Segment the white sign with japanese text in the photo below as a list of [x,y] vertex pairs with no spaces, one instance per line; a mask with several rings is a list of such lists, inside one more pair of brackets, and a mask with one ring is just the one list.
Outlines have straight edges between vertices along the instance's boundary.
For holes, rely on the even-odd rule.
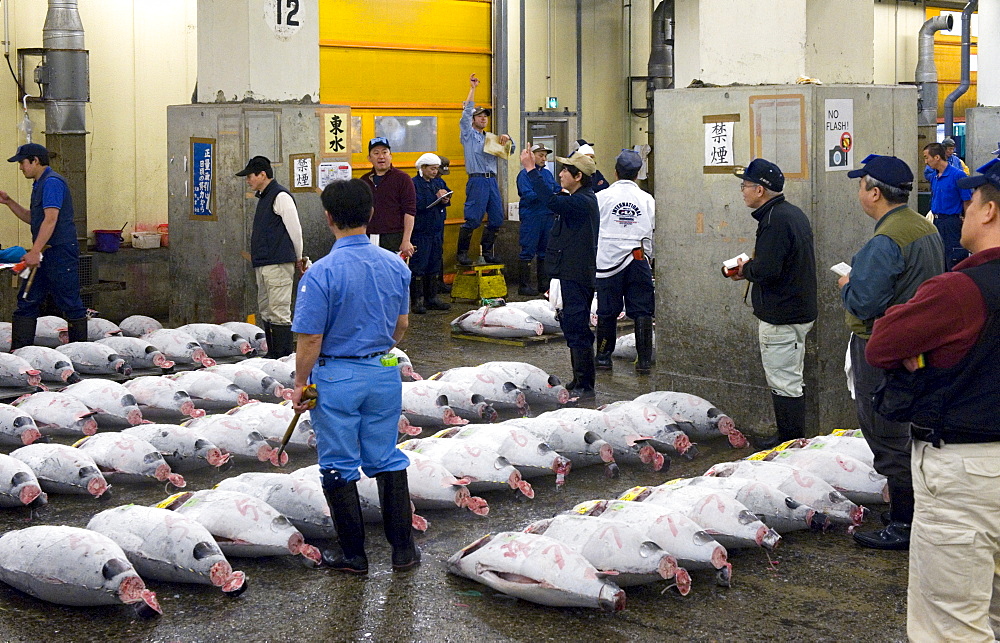
[[319,163],[319,177],[318,186],[320,190],[324,189],[330,182],[337,180],[350,180],[352,177],[352,169],[349,163],[341,161],[330,161]]
[[705,166],[734,166],[733,143],[734,122],[712,122],[704,124],[705,130]]
[[311,156],[306,157],[292,158],[293,168],[292,170],[294,179],[293,188],[308,189],[313,187],[313,160]]

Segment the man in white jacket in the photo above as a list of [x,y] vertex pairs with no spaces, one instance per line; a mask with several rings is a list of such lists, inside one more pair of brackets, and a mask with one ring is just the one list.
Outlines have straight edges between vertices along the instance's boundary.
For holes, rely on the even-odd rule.
[[649,374],[651,370],[652,352],[652,321],[655,305],[651,264],[653,231],[655,226],[655,205],[653,197],[638,186],[635,181],[643,161],[637,152],[625,149],[616,159],[615,169],[617,181],[597,195],[600,212],[600,226],[597,254],[597,288],[598,308],[596,369],[612,370],[611,355],[615,347],[617,318],[623,309],[635,323],[635,342],[638,355],[634,370],[639,374]]

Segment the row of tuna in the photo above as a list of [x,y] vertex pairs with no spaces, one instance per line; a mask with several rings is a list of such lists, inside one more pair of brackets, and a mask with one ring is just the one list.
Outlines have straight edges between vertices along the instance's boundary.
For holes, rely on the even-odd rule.
[[718,584],[729,585],[732,575],[729,551],[759,547],[771,552],[781,543],[781,533],[797,530],[825,531],[839,527],[851,531],[862,522],[865,511],[861,503],[886,502],[886,480],[872,469],[873,455],[859,431],[837,431],[830,435],[790,442],[740,461],[718,463],[698,477],[673,480],[655,487],[633,487],[616,498],[586,501],[555,517],[534,522],[519,532],[509,531],[485,536],[457,552],[448,561],[448,570],[514,596],[545,605],[591,607],[613,612],[625,608],[625,587],[667,579],[684,596],[692,585],[689,570],[714,570]]

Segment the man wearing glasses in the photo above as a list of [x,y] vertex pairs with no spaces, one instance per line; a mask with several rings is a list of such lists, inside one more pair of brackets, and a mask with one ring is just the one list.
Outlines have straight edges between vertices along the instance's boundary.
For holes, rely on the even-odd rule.
[[817,316],[816,274],[813,235],[808,218],[799,208],[787,202],[783,194],[784,176],[778,166],[764,159],[755,159],[745,168],[738,168],[734,175],[743,180],[740,187],[743,200],[758,224],[753,259],[740,262],[732,280],[749,280],[754,315],[759,319],[758,336],[762,362],[774,409],[777,431],[775,438],[753,441],[757,448],[769,448],[788,440],[804,437],[806,412],[803,385],[805,339]]
[[416,193],[411,177],[404,172],[392,166],[392,156],[390,144],[387,138],[379,136],[371,139],[368,145],[368,158],[372,165],[372,170],[360,178],[371,187],[374,198],[374,211],[367,229],[369,236],[378,235],[378,246],[400,254],[402,258],[407,259],[413,254],[414,248],[411,242],[411,236],[415,220],[416,206]]

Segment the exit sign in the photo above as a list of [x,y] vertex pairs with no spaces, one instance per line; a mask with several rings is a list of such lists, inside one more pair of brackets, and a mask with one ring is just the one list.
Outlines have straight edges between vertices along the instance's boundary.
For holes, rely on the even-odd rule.
[[547,97],[546,104],[548,109],[554,109],[558,108],[558,98],[555,96]]

